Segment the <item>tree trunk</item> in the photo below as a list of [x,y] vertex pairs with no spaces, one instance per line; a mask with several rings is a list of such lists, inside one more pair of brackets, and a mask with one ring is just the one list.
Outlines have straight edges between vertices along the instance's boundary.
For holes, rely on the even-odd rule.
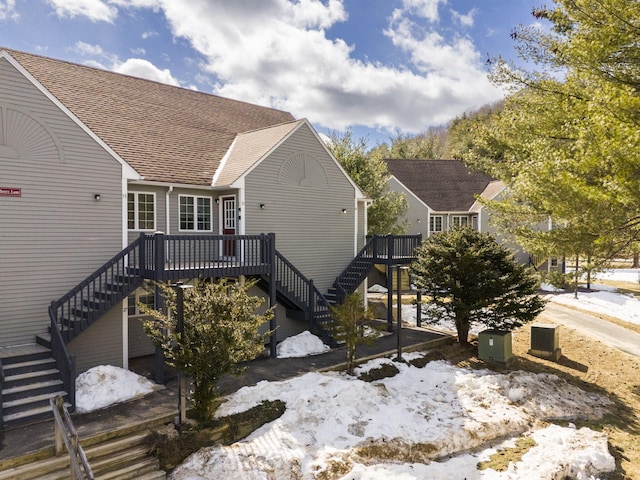
[[633,255],[633,263],[632,268],[639,268],[640,266],[640,252],[635,252]]
[[455,323],[458,336],[458,341],[461,345],[468,346],[468,337],[470,326],[467,315],[461,318],[456,317]]

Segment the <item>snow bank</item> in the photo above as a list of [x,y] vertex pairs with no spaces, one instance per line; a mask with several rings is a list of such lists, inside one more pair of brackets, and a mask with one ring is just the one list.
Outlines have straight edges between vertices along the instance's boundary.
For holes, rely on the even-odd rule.
[[[334,463],[349,465],[350,471],[343,479],[498,478],[525,478],[502,476],[498,472],[477,470],[478,455],[464,454],[443,463],[429,461],[483,446],[500,438],[516,437],[527,431],[538,419],[582,417],[592,419],[601,418],[608,400],[604,397],[583,391],[552,375],[538,375],[525,372],[497,374],[488,370],[468,370],[442,362],[432,362],[422,369],[396,362],[400,374],[374,383],[368,383],[338,372],[310,373],[283,382],[261,382],[251,387],[245,387],[229,397],[217,412],[218,417],[247,410],[265,400],[282,399],[288,406],[282,417],[258,429],[246,439],[231,446],[201,449],[171,474],[173,480],[204,478],[250,479],[289,478],[311,479]],[[552,448],[530,449],[530,458],[516,465],[522,472],[534,464],[561,463],[572,472],[582,472],[586,475],[609,469],[611,460],[602,437],[586,429],[557,429],[548,436],[560,438]],[[368,458],[365,462],[359,455],[359,448],[375,446],[382,452],[406,452],[419,445],[429,447],[415,450],[420,458],[419,463],[407,463],[395,458]],[[597,451],[597,460],[588,465],[584,460]],[[583,439],[584,449],[575,448]],[[374,364],[378,366],[384,361],[377,359]]]
[[93,368],[79,375],[76,380],[76,412],[85,413],[100,409],[116,403],[122,402],[151,393],[158,386],[147,379],[132,372],[115,366],[102,365]]
[[315,355],[327,352],[330,348],[329,346],[324,344],[321,339],[308,331],[305,331],[297,335],[287,338],[277,345],[277,357],[281,358],[302,357],[311,355]]

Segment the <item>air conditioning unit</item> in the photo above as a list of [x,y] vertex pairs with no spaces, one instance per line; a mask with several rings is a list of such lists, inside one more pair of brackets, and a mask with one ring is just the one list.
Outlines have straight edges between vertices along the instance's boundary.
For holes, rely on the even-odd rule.
[[543,324],[533,324],[531,327],[531,348],[528,353],[541,358],[550,359],[557,362],[561,356],[561,350],[559,346],[559,325]]
[[509,365],[512,358],[512,335],[510,331],[492,330],[485,330],[478,333],[478,358],[485,361],[501,363]]

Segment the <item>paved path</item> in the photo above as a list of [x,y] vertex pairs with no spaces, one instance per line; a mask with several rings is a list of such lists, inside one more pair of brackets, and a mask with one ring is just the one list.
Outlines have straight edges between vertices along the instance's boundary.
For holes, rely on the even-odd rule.
[[550,301],[538,318],[542,322],[565,325],[593,338],[600,341],[605,344],[635,356],[640,357],[640,334],[587,313],[570,308]]

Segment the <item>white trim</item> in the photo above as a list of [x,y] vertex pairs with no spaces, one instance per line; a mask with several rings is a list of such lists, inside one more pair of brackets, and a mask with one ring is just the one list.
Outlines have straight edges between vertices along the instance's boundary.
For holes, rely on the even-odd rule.
[[128,312],[128,297],[125,297],[122,303],[123,308],[122,323],[122,348],[123,356],[122,360],[123,368],[128,370],[129,366],[129,344],[128,327],[129,323]]
[[238,188],[236,203],[236,217],[237,221],[236,228],[236,235],[244,235],[246,230],[246,223],[245,192],[245,180],[246,179],[242,178],[242,186]]
[[225,166],[232,151],[237,141],[238,135],[236,135],[233,140],[232,143],[221,160],[219,165],[214,174],[211,183],[211,187],[214,187]]
[[[187,194],[178,194],[178,232],[213,232],[213,209],[215,204],[214,200],[212,196],[193,195]],[[182,221],[181,212],[181,198],[194,198],[194,229],[183,229],[181,226]],[[209,218],[210,229],[206,230],[198,229],[198,222],[197,199],[208,199],[210,202],[209,208],[210,210],[210,220]]]
[[[218,205],[219,209],[219,213],[218,217],[219,221],[219,234],[223,235],[224,219],[224,205],[223,198],[234,197],[236,204],[236,222],[237,222],[237,207],[238,203],[237,198],[237,193],[229,193],[231,194],[226,194],[219,196],[220,200]],[[238,224],[236,223],[236,227],[235,229],[237,235],[238,233]]]
[[98,144],[111,156],[123,166],[123,177],[132,180],[143,179],[143,176],[139,173],[121,157],[63,104],[53,95],[14,58],[5,50],[0,50],[0,58],[4,58],[41,92]]
[[[125,199],[126,213],[125,217],[127,229],[128,232],[152,232],[156,231],[158,226],[157,217],[157,201],[156,192],[141,191],[137,191],[128,191]],[[140,195],[153,195],[153,228],[148,229],[148,228],[145,229],[139,228],[139,222],[138,197]],[[129,230],[128,219],[128,195],[133,193],[134,197],[134,228]]]
[[122,235],[122,248],[124,249],[129,243],[128,216],[128,183],[124,175],[121,180],[121,194],[122,198],[121,205],[121,213]]
[[170,184],[165,194],[165,232],[168,236],[171,232],[170,215],[170,198],[174,188],[174,186]]

